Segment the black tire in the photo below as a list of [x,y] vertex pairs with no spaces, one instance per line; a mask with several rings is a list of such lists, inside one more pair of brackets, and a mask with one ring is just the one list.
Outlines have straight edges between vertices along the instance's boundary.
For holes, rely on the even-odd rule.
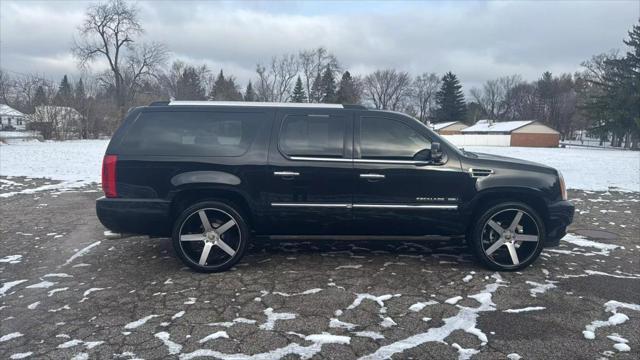
[[[467,237],[468,243],[478,260],[489,269],[500,271],[515,271],[520,270],[528,266],[538,258],[544,246],[546,230],[542,218],[532,207],[520,202],[503,202],[485,208],[476,218]],[[512,226],[515,220],[518,221],[512,231]],[[515,219],[518,213],[522,213],[519,219]],[[502,234],[498,230],[502,228]]]
[[[182,211],[175,221],[172,234],[172,240],[174,249],[179,258],[188,266],[196,271],[205,273],[220,272],[227,270],[236,264],[244,256],[249,238],[249,230],[245,220],[234,207],[226,203],[215,201],[205,201],[194,204]],[[209,224],[208,231],[205,227],[202,215],[203,213]],[[209,249],[205,256],[204,252],[207,248]],[[222,234],[218,233],[222,230]]]

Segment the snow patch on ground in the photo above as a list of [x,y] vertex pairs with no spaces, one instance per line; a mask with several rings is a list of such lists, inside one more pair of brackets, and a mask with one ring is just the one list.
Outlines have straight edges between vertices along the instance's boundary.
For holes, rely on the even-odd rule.
[[640,311],[640,305],[638,304],[627,303],[611,300],[604,304],[606,312],[609,312],[613,314],[606,320],[596,320],[585,326],[585,330],[583,332],[583,336],[587,339],[595,339],[596,330],[602,327],[606,327],[618,325],[624,323],[630,319],[627,315],[617,312],[620,308],[633,310],[636,311]]
[[15,264],[20,263],[22,258],[22,255],[9,255],[2,258],[0,258],[0,263],[4,263]]
[[[479,307],[467,307],[456,305],[460,310],[456,315],[443,319],[444,324],[440,327],[432,328],[425,332],[413,335],[409,337],[389,344],[381,347],[375,352],[360,358],[362,360],[373,360],[390,358],[395,355],[429,342],[435,342],[444,343],[444,340],[456,330],[461,330],[476,336],[481,341],[484,346],[488,340],[486,336],[481,330],[476,327],[476,322],[480,312],[495,311],[496,307],[492,300],[492,295],[500,286],[504,286],[502,281],[499,276],[495,278],[496,282],[486,285],[483,291],[477,294],[468,297],[475,300],[479,303]],[[459,356],[471,356],[477,350],[471,349],[464,349],[458,346]]]
[[275,326],[275,321],[286,320],[296,319],[296,314],[292,313],[285,313],[287,312],[280,313],[274,312],[272,308],[268,308],[264,310],[264,314],[267,316],[267,320],[262,324],[259,327],[264,330],[273,330]]
[[100,244],[101,242],[102,241],[97,241],[93,243],[78,251],[71,256],[63,265],[63,266],[67,265],[72,262],[77,258],[83,256],[87,253],[94,247]]
[[170,340],[170,334],[166,332],[159,332],[154,335],[155,337],[159,339],[164,343],[167,348],[170,355],[174,355],[180,353],[182,349],[182,345],[181,345]]
[[125,329],[134,329],[139,327],[145,324],[149,320],[160,316],[158,315],[154,315],[152,314],[135,321],[129,323],[124,326]]
[[23,336],[23,334],[19,332],[13,332],[0,337],[0,342],[5,342]]
[[613,244],[607,244],[587,239],[582,236],[569,233],[560,240],[577,246],[594,248],[600,250],[599,252],[594,252],[594,254],[608,256],[610,253],[610,251],[621,247]]
[[530,289],[530,294],[532,297],[536,297],[541,294],[543,294],[547,291],[551,289],[558,287],[555,285],[556,281],[545,280],[545,283],[543,284],[532,281],[526,281],[527,284],[534,286],[534,287]]
[[508,313],[517,313],[534,311],[538,311],[546,309],[546,307],[538,306],[534,307],[528,307],[516,309],[508,309],[503,311],[503,312]]
[[438,302],[437,301],[429,300],[430,301],[423,302],[419,302],[414,304],[409,307],[409,310],[414,312],[418,312],[425,308],[427,306],[438,304]]
[[3,283],[1,287],[0,288],[0,297],[4,297],[7,292],[13,287],[25,282],[29,280],[23,279],[25,280],[19,280],[7,282]]
[[199,343],[204,343],[210,340],[214,340],[220,338],[224,338],[228,339],[229,337],[226,331],[218,331],[216,332],[211,334],[199,340]]

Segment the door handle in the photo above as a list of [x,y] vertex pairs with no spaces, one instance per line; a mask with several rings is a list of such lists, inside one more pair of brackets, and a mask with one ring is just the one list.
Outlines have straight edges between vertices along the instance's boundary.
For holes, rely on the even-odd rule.
[[290,179],[292,178],[300,175],[301,174],[297,172],[285,171],[276,171],[272,174],[274,174],[274,176],[278,176],[282,177],[286,179]]
[[386,175],[382,174],[366,173],[364,174],[360,174],[360,178],[367,179],[377,180],[384,179]]

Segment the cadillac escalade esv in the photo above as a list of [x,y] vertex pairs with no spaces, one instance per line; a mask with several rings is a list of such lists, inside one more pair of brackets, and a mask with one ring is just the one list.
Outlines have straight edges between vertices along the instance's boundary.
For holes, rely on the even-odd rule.
[[172,238],[176,253],[186,265],[200,272],[224,271],[237,263],[244,253],[250,239],[264,237],[320,239],[428,239],[437,236],[464,236],[480,262],[494,270],[520,270],[535,261],[544,247],[557,245],[573,218],[574,206],[568,201],[564,180],[558,170],[532,162],[459,150],[415,118],[396,112],[372,110],[356,105],[172,101],[132,109],[112,138],[104,157],[102,175],[104,195],[96,204],[98,219],[113,233],[139,234]]

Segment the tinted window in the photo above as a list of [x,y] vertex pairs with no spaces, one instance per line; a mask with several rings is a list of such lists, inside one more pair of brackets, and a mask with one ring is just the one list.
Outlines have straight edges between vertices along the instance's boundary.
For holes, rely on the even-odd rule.
[[363,117],[361,121],[360,130],[360,150],[362,158],[381,159],[411,160],[415,154],[424,149],[430,148],[430,143],[426,137],[420,134],[412,128],[401,122],[390,119],[378,117]]
[[344,118],[324,116],[288,115],[284,120],[279,140],[280,144],[280,149],[286,154],[290,156],[336,157],[343,157],[345,125]]
[[152,112],[142,113],[129,130],[125,136],[122,143],[123,152],[128,154],[151,155],[201,156],[239,156],[245,153],[253,141],[260,125],[261,113],[190,112],[173,112]]

